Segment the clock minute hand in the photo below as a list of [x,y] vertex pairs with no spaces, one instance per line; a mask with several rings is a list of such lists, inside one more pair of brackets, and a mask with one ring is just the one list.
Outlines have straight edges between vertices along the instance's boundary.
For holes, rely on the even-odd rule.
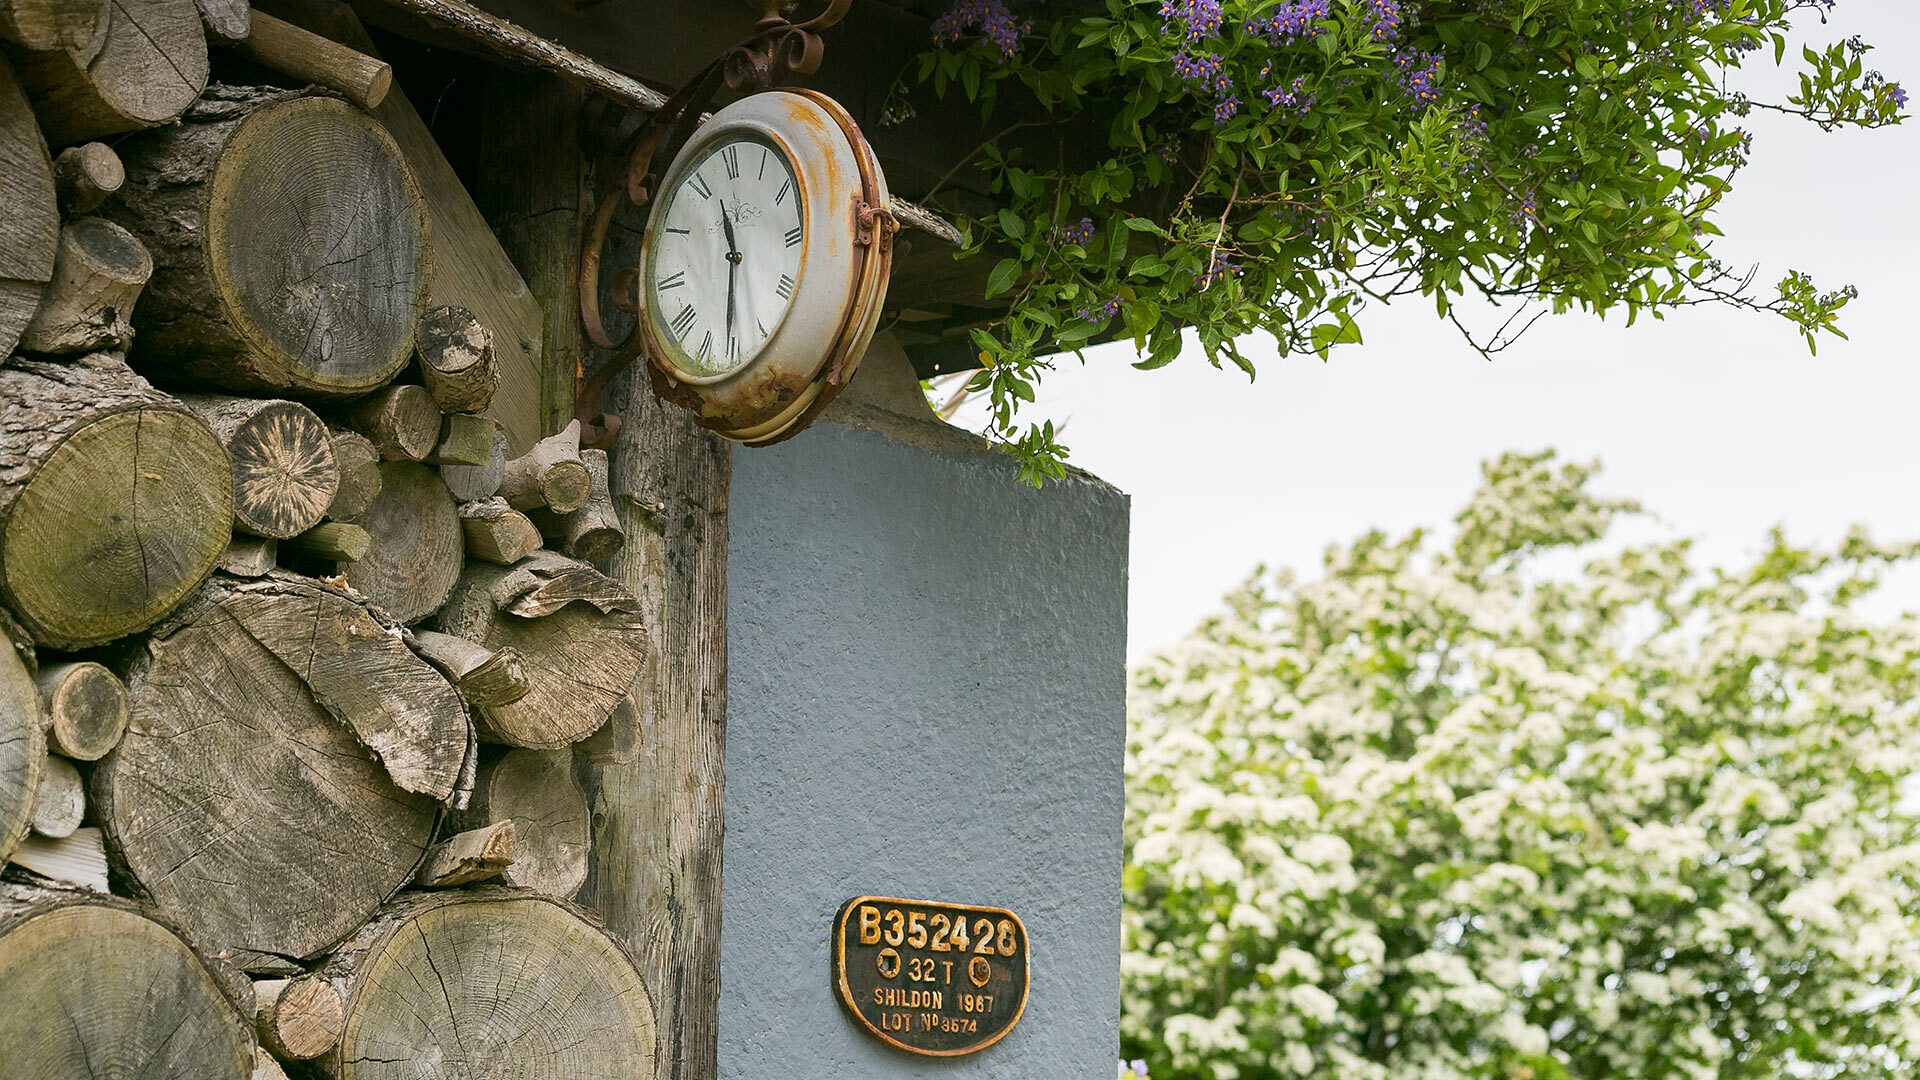
[[731,340],[735,315],[737,272],[742,256],[738,250],[733,227],[724,205],[724,200],[720,201],[723,229],[728,245],[727,259],[729,266],[729,278],[726,323],[729,337]]

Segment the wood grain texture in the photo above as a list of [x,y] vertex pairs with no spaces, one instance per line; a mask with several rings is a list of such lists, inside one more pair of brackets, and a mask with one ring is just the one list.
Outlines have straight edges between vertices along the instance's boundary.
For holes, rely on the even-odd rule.
[[0,513],[5,515],[5,533],[0,539],[0,595],[24,627],[43,645],[70,650],[99,645],[150,626],[179,604],[210,572],[227,542],[232,519],[232,483],[227,455],[208,426],[173,399],[157,392],[112,355],[94,354],[61,364],[17,360],[0,370]]
[[46,745],[40,701],[31,676],[5,631],[0,629],[0,860],[7,858],[28,834],[42,769],[46,760]]
[[49,754],[42,768],[34,802],[31,824],[32,831],[41,836],[58,839],[70,836],[80,827],[86,811],[84,783],[78,770],[72,762],[60,756]]
[[338,990],[326,979],[315,977],[254,980],[255,1029],[264,1047],[280,1058],[297,1061],[318,1057],[337,1045],[344,1023],[344,1001]]
[[452,1080],[459,1077],[512,1077],[516,1080],[635,1080],[655,1076],[657,1035],[651,998],[628,952],[591,915],[563,901],[522,890],[487,886],[468,889],[412,893],[402,897],[330,957],[323,972],[346,992],[347,1014],[341,1045],[316,1063],[333,1080]]
[[278,567],[278,541],[264,538],[236,535],[219,558],[217,565],[219,571],[235,577],[253,579],[264,576]]
[[353,732],[356,739],[379,759],[393,783],[403,790],[444,802],[452,795],[467,753],[468,724],[465,709],[450,683],[404,645],[397,629],[341,590],[289,574],[277,574],[262,583],[219,588],[221,609],[292,670],[315,701]]
[[382,487],[373,504],[357,523],[367,530],[373,540],[365,556],[347,566],[344,575],[348,583],[395,620],[409,624],[428,617],[446,601],[461,572],[464,550],[463,533],[456,504],[439,476],[429,467],[412,463],[388,462],[381,465]]
[[0,203],[8,212],[0,215],[0,361],[12,352],[19,336],[37,311],[45,284],[53,272],[60,229],[52,170],[45,141],[29,103],[4,57],[0,57]]
[[511,822],[514,828],[516,856],[499,874],[503,883],[566,899],[572,898],[586,879],[591,829],[586,796],[575,779],[573,751],[515,749],[483,762],[468,809],[449,815],[449,828],[456,831],[481,828],[492,823]]
[[108,863],[100,828],[83,826],[66,837],[55,839],[30,834],[14,850],[6,861],[58,885],[81,888],[104,894],[110,891]]
[[364,109],[377,108],[392,88],[392,68],[383,61],[262,12],[254,15],[250,34],[237,46],[239,52],[256,62],[294,77],[300,81],[333,89]]
[[248,0],[196,0],[196,6],[207,34],[213,40],[224,43],[236,43],[248,40],[257,27]]
[[471,706],[480,707],[509,704],[524,697],[530,689],[520,655],[513,649],[491,650],[465,639],[433,631],[421,630],[413,632],[412,643],[415,650],[453,683],[463,699]]
[[603,450],[590,449],[581,451],[581,458],[588,471],[591,480],[588,500],[573,512],[564,514],[538,509],[529,512],[544,536],[558,539],[562,550],[569,556],[597,566],[608,563],[620,553],[625,543],[625,534],[610,494],[608,454]]
[[635,951],[650,985],[676,988],[659,1001],[665,1079],[702,1080],[716,1076],[726,700],[726,558],[731,449],[680,411],[658,404],[644,380],[628,380],[618,410],[625,420],[612,459],[612,488],[629,540],[616,574],[634,594],[651,634],[635,689],[647,750],[627,763],[604,763],[594,774],[594,860],[582,896]]
[[420,190],[391,136],[368,115],[340,99],[295,91],[215,86],[176,125],[129,139],[120,146],[129,182],[103,212],[139,236],[152,252],[157,269],[136,315],[135,363],[157,380],[310,399],[345,398],[382,386],[406,364],[430,278],[426,213]]
[[106,29],[97,52],[89,45],[43,51],[13,53],[20,78],[35,102],[48,142],[59,147],[166,123],[180,116],[206,87],[209,71],[205,33],[193,0],[110,0],[105,9]]
[[556,749],[571,744],[601,726],[633,682],[648,643],[646,629],[634,613],[634,600],[620,585],[584,564],[542,549],[512,567],[470,563],[436,622],[438,629],[494,650],[512,648],[521,656],[530,689],[524,699],[478,711],[475,729],[487,741],[538,749]]
[[517,854],[515,827],[512,820],[504,820],[454,834],[432,848],[416,875],[415,883],[423,887],[452,887],[495,878],[514,861]]
[[385,461],[419,461],[427,458],[435,448],[441,429],[441,414],[431,395],[422,386],[404,384],[385,387],[347,407],[343,415],[345,425],[370,440]]
[[444,413],[480,413],[489,408],[501,379],[491,331],[466,309],[444,304],[425,313],[416,332],[415,345],[422,380]]
[[10,1080],[61,1080],[85,1077],[193,1077],[197,1080],[245,1080],[253,1066],[253,1044],[248,1026],[225,980],[170,928],[146,916],[136,905],[93,893],[0,883],[0,1048],[0,1076]]
[[221,441],[231,462],[234,528],[251,535],[284,540],[305,532],[321,520],[335,495],[340,480],[330,430],[307,406],[292,401],[199,394],[182,394],[180,400],[208,424]]
[[93,142],[63,149],[52,163],[57,196],[61,212],[70,218],[86,214],[117,192],[125,182],[124,166],[116,153],[106,143]]
[[[418,113],[402,91],[394,89],[373,113],[399,144],[426,198],[435,271],[430,292],[431,305],[456,305],[470,311],[492,334],[501,372],[500,392],[490,412],[506,428],[512,453],[531,445],[543,432],[539,415],[543,312]],[[351,9],[336,0],[276,0],[258,6],[284,19],[373,56],[380,55]]]
[[451,413],[443,417],[439,439],[427,461],[437,465],[463,465],[482,468],[489,463],[499,429],[499,423],[490,417],[464,413]]
[[299,555],[337,564],[356,561],[365,556],[372,546],[371,534],[360,526],[343,522],[328,522],[317,526],[287,542],[288,550]]
[[542,536],[529,517],[508,506],[505,500],[496,497],[459,505],[459,512],[468,556],[498,565],[511,566],[541,548]]
[[109,752],[123,736],[128,718],[128,701],[124,684],[109,669],[98,663],[85,661],[51,664],[40,668],[34,679],[47,719],[48,749],[77,761],[95,761]]
[[34,50],[46,50],[76,48],[86,45],[93,37],[104,8],[97,0],[0,0],[0,39]]
[[379,493],[381,482],[379,451],[368,438],[357,433],[336,428],[333,432],[334,453],[339,474],[339,483],[333,500],[328,507],[327,516],[338,521],[353,522],[366,513]]
[[91,794],[118,872],[203,947],[226,952],[247,970],[283,975],[347,937],[408,880],[432,839],[438,813],[433,798],[398,789],[381,763],[327,707],[276,650],[261,641],[224,602],[202,603],[156,633],[132,663],[127,680],[132,708],[127,736],[93,770]]
[[84,217],[68,222],[61,232],[54,269],[37,313],[21,334],[19,348],[40,353],[63,354],[125,350],[132,336],[131,312],[154,267],[150,256],[143,245],[121,226],[97,217]]
[[574,419],[560,431],[539,441],[524,454],[507,462],[500,489],[501,496],[515,509],[525,510],[535,507],[545,507],[557,513],[569,513],[583,506],[591,494],[591,476],[579,454],[580,422]]
[[477,466],[445,465],[440,467],[442,478],[456,499],[462,503],[491,498],[498,492],[504,475],[509,443],[504,429],[497,429],[486,464]]

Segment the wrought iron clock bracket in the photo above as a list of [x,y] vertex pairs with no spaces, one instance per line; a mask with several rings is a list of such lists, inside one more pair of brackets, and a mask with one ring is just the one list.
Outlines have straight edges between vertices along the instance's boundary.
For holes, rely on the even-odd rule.
[[[819,33],[843,20],[853,0],[824,0],[824,6],[809,18],[797,19],[781,14],[781,0],[759,0],[764,13],[749,36],[723,52],[652,113],[626,141],[626,165],[620,172],[618,185],[600,195],[580,261],[578,289],[581,322],[589,342],[612,353],[589,373],[583,356],[576,369],[574,411],[582,426],[582,445],[610,449],[619,430],[620,417],[601,411],[601,401],[613,381],[635,361],[646,346],[638,325],[640,297],[636,275],[625,271],[615,279],[616,306],[635,315],[635,324],[619,339],[609,333],[600,308],[601,264],[610,228],[622,203],[646,209],[658,179],[653,163],[670,161],[674,150],[693,134],[720,85],[746,95],[782,85],[788,77],[817,72],[825,51]],[[891,214],[884,208],[859,208],[863,226],[876,214]],[[653,365],[648,365],[656,380],[663,377]],[[891,228],[879,230],[890,241]]]

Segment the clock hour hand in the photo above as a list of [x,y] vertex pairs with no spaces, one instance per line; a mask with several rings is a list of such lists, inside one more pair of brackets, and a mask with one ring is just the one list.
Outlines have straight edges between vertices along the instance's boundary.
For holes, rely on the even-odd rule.
[[731,220],[725,209],[724,200],[720,200],[720,206],[724,234],[728,244],[727,260],[729,265],[729,276],[726,321],[726,327],[730,339],[732,335],[735,315],[737,272],[742,257],[738,249]]

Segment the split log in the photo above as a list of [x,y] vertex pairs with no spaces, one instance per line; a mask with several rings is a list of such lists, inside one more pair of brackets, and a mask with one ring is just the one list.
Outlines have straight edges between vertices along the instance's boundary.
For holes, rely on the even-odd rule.
[[233,528],[248,534],[285,540],[306,531],[322,519],[336,492],[339,478],[331,434],[325,424],[307,407],[291,401],[195,394],[180,397],[218,435],[230,458],[233,487]]
[[346,581],[399,623],[413,623],[430,615],[445,602],[461,572],[463,557],[462,529],[456,504],[436,472],[424,466],[410,463],[390,462],[381,465],[382,491],[359,523],[373,539],[366,554],[345,568]]
[[35,103],[48,142],[63,146],[167,123],[182,115],[206,87],[209,70],[205,33],[193,0],[115,0],[103,7],[104,37],[97,27],[86,43],[61,49],[13,54],[20,79]]
[[51,50],[83,47],[93,38],[106,6],[95,0],[0,0],[0,38],[31,50]]
[[76,217],[88,213],[114,194],[123,186],[125,179],[124,166],[117,154],[106,143],[92,142],[62,150],[53,162],[53,173],[60,210],[67,217]]
[[387,63],[262,12],[253,14],[252,33],[238,47],[239,52],[255,62],[311,84],[333,89],[364,109],[378,108],[392,86],[392,69]]
[[273,571],[278,565],[278,540],[239,535],[235,536],[221,556],[217,565],[220,571],[236,577],[251,579],[262,577]]
[[646,633],[634,612],[637,605],[630,593],[586,564],[541,550],[511,568],[470,562],[438,620],[439,629],[495,650],[514,648],[522,658],[530,688],[527,696],[513,703],[491,707],[478,717],[476,727],[482,739],[521,747],[552,749],[566,746],[599,728],[636,680],[646,643]]
[[515,827],[512,820],[505,820],[455,834],[432,848],[414,880],[418,886],[439,888],[468,884],[496,877],[513,862],[517,854]]
[[[120,876],[210,950],[224,950],[247,970],[283,975],[342,940],[410,878],[432,839],[439,797],[459,774],[467,740],[464,711],[451,687],[342,592],[278,573],[264,581],[209,588],[189,611],[154,634],[127,673],[132,712],[127,736],[94,769],[91,796]],[[427,791],[411,795],[395,778]]]
[[569,903],[522,890],[484,887],[408,894],[382,910],[380,916],[330,957],[323,972],[345,991],[346,1029],[340,1045],[317,1062],[329,1080],[400,1080],[422,1076],[510,1076],[523,1080],[620,1080],[655,1076],[657,1035],[652,1000],[631,956],[591,915]]
[[345,413],[346,426],[366,436],[378,450],[382,458],[389,461],[419,461],[428,457],[438,443],[441,427],[441,414],[431,395],[422,387],[415,385],[398,385],[387,387],[357,403]]
[[317,526],[288,542],[289,549],[303,555],[335,563],[354,562],[364,557],[371,546],[371,535],[365,528],[349,523],[329,522]]
[[591,492],[591,476],[581,458],[579,446],[580,424],[576,419],[560,432],[537,443],[525,454],[507,462],[499,492],[513,508],[523,510],[535,507],[546,507],[556,512],[567,513],[576,510],[586,502]]
[[497,429],[486,464],[479,466],[442,465],[440,469],[443,479],[457,500],[467,502],[491,498],[498,493],[504,475],[508,449],[508,439],[504,430]]
[[101,830],[95,827],[81,827],[66,837],[55,839],[31,834],[15,848],[6,861],[51,882],[87,889],[103,894],[110,892],[109,871]]
[[47,759],[44,727],[38,694],[25,664],[5,633],[0,631],[0,859],[8,858],[29,832],[41,775]]
[[490,406],[501,378],[491,332],[466,309],[444,304],[425,313],[416,332],[414,341],[422,379],[442,410],[449,413],[482,413]]
[[517,652],[511,649],[492,651],[464,639],[432,631],[423,631],[413,633],[414,646],[417,652],[452,681],[464,700],[476,708],[510,704],[524,697],[529,689],[522,661]]
[[471,414],[448,414],[443,419],[438,443],[426,460],[432,464],[483,467],[489,462],[499,428],[498,422],[488,417]]
[[513,749],[491,760],[484,758],[469,807],[448,817],[448,829],[475,829],[490,823],[513,822],[516,853],[512,863],[501,872],[503,882],[565,899],[572,897],[586,880],[590,843],[590,814],[586,795],[576,780],[572,749],[545,750]]
[[344,1021],[344,1002],[339,991],[325,979],[316,977],[255,980],[252,985],[255,1004],[254,1025],[263,1047],[279,1058],[296,1061],[312,1059],[325,1053],[338,1043]]
[[632,694],[627,694],[619,703],[602,726],[576,745],[576,750],[590,763],[597,766],[629,764],[637,760],[644,740],[640,724],[640,709]]
[[462,504],[458,510],[468,553],[474,557],[500,565],[512,565],[539,549],[542,543],[540,532],[527,516],[509,507],[503,499],[493,497],[481,501]]
[[243,42],[258,31],[259,22],[252,12],[249,0],[196,0],[196,4],[204,28],[211,37],[225,43]]
[[529,513],[543,535],[561,540],[563,550],[571,557],[596,565],[606,564],[619,554],[625,545],[625,534],[612,500],[609,485],[608,455],[604,450],[589,449],[579,452],[591,478],[590,494],[585,504],[571,513],[563,514],[537,508]]
[[0,514],[6,521],[0,543],[0,595],[25,629],[43,646],[71,650],[99,645],[150,626],[179,604],[211,571],[228,541],[234,509],[228,456],[209,427],[175,400],[154,390],[112,355],[95,354],[62,364],[16,360],[0,370]]
[[[60,230],[53,175],[46,146],[30,104],[4,58],[0,58],[0,206],[6,209],[0,216],[0,362],[10,355],[20,335],[38,309],[44,288],[52,275]],[[5,0],[0,0],[0,11],[6,11]]]
[[338,521],[355,521],[365,513],[378,495],[381,487],[378,451],[370,440],[358,433],[336,429],[333,433],[333,448],[340,479],[333,501],[328,507],[327,516]]
[[247,1080],[253,1066],[254,1042],[226,969],[202,959],[176,932],[124,900],[78,891],[0,882],[0,1012],[1,1072],[17,1078],[132,1077],[191,1077],[197,1080]]
[[343,100],[296,91],[215,86],[173,127],[143,134],[120,145],[129,181],[107,212],[147,243],[157,268],[135,318],[139,339],[134,361],[163,381],[306,398],[346,398],[384,385],[406,364],[428,284],[425,213],[419,191],[391,137],[370,117]]
[[77,768],[65,758],[49,754],[43,764],[32,811],[31,829],[39,835],[55,839],[70,836],[82,824],[86,809],[84,783]]
[[145,247],[122,227],[100,218],[86,217],[69,222],[61,232],[55,267],[37,312],[20,337],[19,347],[26,351],[61,354],[124,350],[132,338],[131,314],[141,291],[153,272],[153,263]]
[[95,761],[112,750],[123,736],[128,722],[128,700],[123,682],[102,664],[83,661],[42,666],[34,680],[46,713],[48,748],[54,752],[76,761]]
[[290,1080],[278,1060],[263,1048],[256,1047],[253,1070],[248,1080]]

